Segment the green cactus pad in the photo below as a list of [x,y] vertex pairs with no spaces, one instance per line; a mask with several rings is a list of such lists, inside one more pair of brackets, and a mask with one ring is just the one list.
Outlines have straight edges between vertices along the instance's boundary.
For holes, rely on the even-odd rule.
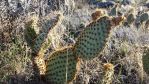
[[109,14],[111,16],[117,16],[117,5],[114,5],[116,6],[112,8]]
[[39,51],[45,39],[46,34],[44,33],[43,33],[39,35],[38,36],[35,40],[34,43],[35,41],[33,48],[33,52],[37,54]]
[[127,18],[127,22],[128,24],[132,24],[134,22],[135,18],[133,14],[129,14]]
[[[65,48],[61,50],[55,52],[51,54],[46,63],[46,69],[47,67],[46,76],[47,81],[53,84],[64,84],[66,81],[66,69],[67,71],[67,82],[69,82],[74,79],[76,71],[77,60],[75,56],[74,57],[73,48],[71,47],[67,48]],[[68,60],[67,58],[68,56]],[[67,66],[67,70],[66,68]]]
[[37,35],[35,31],[33,27],[32,29],[32,21],[29,21],[29,22],[25,24],[25,28],[24,33],[25,39],[28,45],[32,48],[34,43],[34,39],[38,36]]
[[141,23],[148,20],[149,18],[149,17],[148,13],[145,13],[141,15],[140,18],[139,18]]
[[[45,21],[45,25],[44,23],[43,26],[41,30],[40,31],[40,32],[37,37],[34,41],[35,42],[33,48],[33,52],[36,54],[38,54],[40,50],[43,46],[42,44],[44,44],[46,39],[47,39],[49,32],[51,29],[52,28],[54,28],[58,23],[60,19],[60,15],[59,14],[53,19],[47,20],[46,19],[47,23]],[[46,25],[49,23],[52,23],[50,25]],[[43,51],[42,53],[44,53]]]
[[143,66],[144,70],[148,75],[149,73],[149,49],[148,51],[143,57]]
[[109,33],[111,29],[111,27],[110,18],[106,16],[102,17],[96,21],[91,23],[91,24],[88,25],[85,29],[80,35],[75,45],[75,47],[74,51],[76,55],[77,56],[84,59],[92,59],[98,55],[101,50],[102,52],[103,47],[104,48],[107,41],[106,39],[109,37]]

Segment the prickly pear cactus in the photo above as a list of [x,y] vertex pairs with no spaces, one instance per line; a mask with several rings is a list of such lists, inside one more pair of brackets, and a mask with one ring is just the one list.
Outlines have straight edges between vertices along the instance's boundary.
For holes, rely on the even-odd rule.
[[135,18],[133,14],[129,14],[127,18],[127,22],[128,24],[132,24],[134,22]]
[[141,23],[147,21],[149,18],[149,17],[148,13],[145,13],[141,15],[139,19]]
[[148,75],[149,73],[149,49],[147,52],[143,57],[143,66],[144,70]]
[[116,26],[121,24],[120,23],[123,21],[123,17],[115,17],[111,19],[110,17],[104,16],[102,17],[96,21],[93,22],[87,26],[83,32],[82,32],[77,40],[77,41],[74,47],[75,47],[74,51],[76,55],[77,56],[84,59],[92,59],[98,55],[103,49],[104,48],[107,41],[107,39],[109,36],[110,31],[112,26]]
[[102,17],[98,20],[88,25],[85,30],[81,33],[78,39],[78,40],[75,45],[75,50],[76,56],[80,57],[81,58],[87,59],[91,59],[97,56],[97,55],[104,47],[106,43],[106,40],[108,36],[111,29],[111,26],[109,17],[105,16],[103,17]]
[[[48,20],[44,20],[47,21],[41,26],[43,26],[40,31],[38,35],[36,35],[36,38],[31,38],[33,37],[29,34],[26,36],[30,39],[34,41],[30,43],[34,44],[32,46],[33,53],[38,54],[42,47],[43,47],[43,43],[44,44],[46,39],[47,39],[50,29],[56,26],[61,16],[60,15],[59,13],[55,18],[49,20],[49,17]],[[35,30],[33,33],[34,35]],[[51,25],[46,25],[49,24]]]
[[109,14],[111,16],[116,16],[117,14],[117,6],[119,5],[114,5],[116,6],[112,8]]
[[[69,82],[74,79],[76,71],[77,60],[73,52],[73,47],[67,47],[69,48],[65,48],[61,50],[55,52],[50,55],[47,61],[46,66],[46,77],[47,81],[53,84],[61,84],[66,83],[66,78],[68,83]],[[67,77],[66,75],[67,73]]]
[[25,39],[28,45],[29,45],[32,49],[34,44],[34,40],[37,36],[37,35],[35,31],[33,27],[32,29],[32,21],[30,21],[25,24],[25,29],[24,33]]
[[45,39],[46,34],[44,33],[41,34],[37,36],[39,37],[36,38],[34,42],[35,42],[33,47],[33,51],[34,53],[38,53]]
[[37,21],[38,20],[34,20],[34,19],[25,24],[25,34],[24,32],[25,36],[25,40],[26,40],[28,45],[31,47],[33,55],[34,63],[35,66],[37,66],[38,70],[40,75],[45,75],[46,68],[45,64],[44,55],[46,50],[47,50],[50,43],[45,41],[49,39],[47,38],[49,33],[50,29],[55,27],[58,23],[61,17],[61,16],[59,13],[56,17],[51,19],[52,18],[48,18],[48,15],[46,19],[43,20],[46,21],[45,24],[41,24],[42,26],[42,27],[38,35],[36,33],[33,27],[37,27],[32,25],[37,25],[37,23],[33,21]]

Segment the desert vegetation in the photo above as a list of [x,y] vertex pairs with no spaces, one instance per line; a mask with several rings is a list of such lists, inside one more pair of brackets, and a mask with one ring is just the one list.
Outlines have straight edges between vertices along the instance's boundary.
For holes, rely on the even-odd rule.
[[149,0],[1,0],[0,3],[0,84],[148,84],[149,80]]

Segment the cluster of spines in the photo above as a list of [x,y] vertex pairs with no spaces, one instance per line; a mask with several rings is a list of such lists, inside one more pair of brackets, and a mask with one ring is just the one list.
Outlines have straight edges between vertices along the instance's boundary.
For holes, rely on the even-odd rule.
[[[126,14],[126,20],[124,26],[131,26],[133,24],[138,28],[143,28],[147,29],[149,24],[149,13],[148,12],[144,12],[144,13],[138,15],[134,15],[133,13],[128,14],[128,17]],[[141,27],[141,25],[142,25],[142,26]]]
[[106,63],[103,65],[104,71],[104,75],[102,81],[102,83],[100,84],[112,84],[112,80],[114,73],[114,65],[110,63]]

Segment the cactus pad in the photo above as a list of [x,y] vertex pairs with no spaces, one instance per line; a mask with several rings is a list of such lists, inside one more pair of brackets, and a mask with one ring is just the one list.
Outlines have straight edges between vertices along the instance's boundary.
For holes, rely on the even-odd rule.
[[119,5],[114,5],[116,6],[112,8],[109,15],[112,16],[116,16],[118,11],[117,10],[117,6]]
[[43,44],[44,44],[46,39],[47,39],[50,29],[55,27],[58,23],[61,16],[59,13],[54,19],[46,20],[48,24],[48,22],[52,23],[49,25],[44,25],[42,29],[41,29],[39,34],[38,35],[34,40],[35,44],[34,42],[33,48],[33,52],[36,54],[38,54],[38,53],[43,46]]
[[143,57],[143,66],[144,70],[148,75],[149,73],[149,49],[147,52]]
[[37,54],[39,51],[45,39],[46,34],[44,33],[43,33],[39,35],[38,36],[35,40],[34,43],[35,41],[33,48],[33,52]]
[[135,18],[133,14],[129,14],[127,18],[127,22],[128,24],[132,24],[134,22]]
[[75,45],[75,49],[74,49],[76,56],[77,56],[84,59],[91,59],[97,56],[100,52],[104,48],[107,41],[107,39],[109,36],[110,31],[112,26],[116,26],[120,24],[123,19],[123,17],[118,17],[112,18],[112,19],[106,16],[99,18],[98,20],[93,22],[86,27],[85,29],[80,35]]
[[102,50],[106,43],[106,39],[108,36],[109,32],[111,28],[111,26],[109,18],[105,16],[106,17],[102,17],[98,20],[88,25],[85,30],[81,33],[78,39],[78,40],[75,45],[75,50],[76,56],[86,59],[90,59],[96,57],[98,53]]
[[37,36],[36,32],[35,31],[33,27],[32,29],[32,21],[30,21],[26,23],[25,26],[25,32],[24,33],[25,39],[28,45],[32,48],[34,44],[34,40]]
[[141,15],[140,18],[139,18],[141,23],[148,20],[149,18],[149,17],[148,13],[145,13]]
[[55,84],[64,84],[66,81],[66,69],[67,71],[67,82],[68,82],[74,79],[75,75],[76,69],[77,60],[75,56],[74,57],[73,48],[71,47],[67,48],[65,48],[61,50],[55,52],[51,54],[47,61],[46,66],[47,69],[46,74],[46,78],[48,82]]

